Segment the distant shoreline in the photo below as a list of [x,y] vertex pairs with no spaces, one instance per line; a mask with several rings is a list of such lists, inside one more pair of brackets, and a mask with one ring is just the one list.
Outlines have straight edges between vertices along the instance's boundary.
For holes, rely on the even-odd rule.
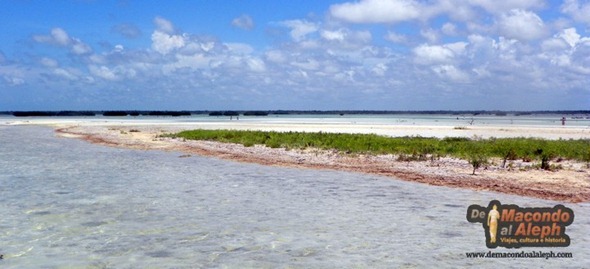
[[173,117],[197,115],[222,116],[256,116],[279,115],[454,115],[458,116],[465,115],[479,116],[482,115],[505,116],[547,115],[566,115],[570,116],[577,115],[585,119],[590,119],[590,110],[540,110],[526,111],[504,110],[63,110],[59,111],[55,110],[30,110],[28,111],[0,111],[0,115],[11,115],[17,117],[61,117],[84,116],[114,116],[118,117],[125,116],[169,116]]

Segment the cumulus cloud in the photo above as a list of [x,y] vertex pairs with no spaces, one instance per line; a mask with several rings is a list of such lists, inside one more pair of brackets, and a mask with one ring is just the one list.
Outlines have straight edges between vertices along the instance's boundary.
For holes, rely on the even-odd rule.
[[453,65],[438,65],[440,66],[436,66],[432,67],[432,69],[439,77],[457,82],[465,82],[469,81],[469,77],[467,73],[459,69]]
[[331,5],[330,9],[330,14],[335,18],[354,23],[393,23],[415,19],[419,17],[420,13],[420,5],[417,1],[411,0],[363,0],[356,2]]
[[543,0],[528,0],[508,1],[486,0],[469,0],[470,4],[476,7],[480,7],[487,11],[491,13],[504,13],[514,9],[521,9],[525,10],[542,8],[545,4]]
[[109,81],[119,81],[126,78],[134,78],[137,73],[134,69],[122,66],[117,66],[113,67],[103,66],[89,65],[88,68],[91,74],[102,79]]
[[456,57],[464,53],[467,43],[465,42],[457,42],[443,45],[431,45],[423,44],[417,47],[413,50],[415,57],[415,62],[421,64],[434,64],[449,63],[453,62]]
[[92,50],[90,46],[84,43],[80,40],[76,38],[72,38],[74,39],[71,39],[71,52],[78,55],[87,54],[92,52]]
[[141,30],[136,26],[134,24],[128,23],[121,23],[123,24],[118,24],[112,27],[111,31],[119,34],[126,38],[133,39],[139,38],[142,34]]
[[446,35],[450,36],[454,36],[457,35],[457,27],[455,24],[448,22],[441,27],[441,31]]
[[438,39],[439,39],[439,35],[438,31],[428,28],[430,29],[423,29],[420,31],[420,35],[424,38],[430,43],[437,43]]
[[46,43],[55,45],[66,46],[70,43],[70,39],[66,31],[60,28],[54,28],[50,31],[50,35],[34,35],[33,38],[36,41],[40,43]]
[[499,34],[509,38],[517,39],[523,41],[528,41],[538,39],[542,37],[547,33],[542,19],[538,15],[533,12],[518,9],[514,9],[502,15],[497,23]]
[[[590,96],[586,85],[590,85],[590,40],[586,32],[570,21],[560,26],[553,23],[549,26],[533,11],[541,7],[537,1],[521,1],[444,0],[436,1],[361,0],[332,6],[329,11],[331,16],[325,20],[297,19],[274,23],[282,27],[288,38],[276,43],[264,45],[222,41],[213,36],[204,36],[183,32],[167,19],[156,16],[150,44],[146,47],[122,40],[114,45],[103,46],[103,51],[93,52],[90,46],[60,28],[54,28],[48,34],[32,36],[35,42],[68,49],[69,55],[46,54],[42,51],[33,58],[37,64],[30,68],[15,68],[13,61],[0,60],[0,84],[11,86],[32,85],[40,89],[52,88],[38,83],[55,83],[55,88],[71,85],[77,89],[90,86],[94,89],[118,89],[123,100],[139,96],[146,100],[159,100],[151,103],[156,108],[164,99],[170,107],[187,103],[186,108],[221,109],[229,106],[286,109],[304,103],[303,109],[330,109],[329,105],[354,109],[391,109],[391,103],[408,105],[397,109],[432,109],[432,98],[461,100],[470,91],[490,106],[478,109],[528,109],[524,107],[506,107],[496,101],[508,99],[521,103],[552,89],[581,92],[580,96]],[[382,16],[375,7],[399,5],[408,10],[419,9],[419,14],[399,15],[394,11]],[[463,104],[443,103],[438,109],[470,109]],[[384,26],[350,25],[342,22],[394,24],[401,21],[405,23]],[[374,41],[371,35],[384,33],[382,39]],[[544,104],[535,103],[534,109],[545,109]],[[258,101],[250,101],[253,93]],[[493,89],[494,95],[486,93]],[[126,106],[127,100],[119,104]]]
[[156,30],[153,32],[151,37],[152,41],[152,49],[162,54],[167,54],[173,50],[181,48],[185,46],[186,42],[186,37],[182,35],[175,34],[175,28],[173,24],[169,21],[161,17],[157,17],[154,19],[154,23],[156,26]]
[[53,74],[62,78],[73,81],[78,80],[78,77],[72,72],[65,69],[59,68],[55,68],[57,69],[53,70]]
[[345,28],[341,28],[336,30],[320,30],[320,37],[329,43],[334,45],[327,45],[337,49],[356,49],[364,46],[370,43],[372,39],[372,34],[368,31],[353,31]]
[[342,30],[342,29],[334,31],[324,30],[321,33],[321,37],[327,40],[331,40],[330,41],[334,40],[339,41],[343,41],[345,38],[346,33]]
[[34,35],[33,40],[37,42],[42,43],[54,45],[62,47],[68,47],[72,53],[79,55],[91,53],[92,51],[91,47],[83,42],[79,39],[70,37],[66,31],[60,28],[53,28],[48,35]]
[[250,57],[251,58],[246,58],[246,63],[247,65],[250,69],[251,70],[255,72],[262,72],[266,71],[266,65],[263,60],[258,58]]
[[287,27],[291,28],[290,35],[295,41],[301,41],[308,35],[312,33],[314,33],[318,31],[319,27],[316,23],[309,22],[304,20],[287,20],[289,21],[284,21],[280,24]]
[[234,19],[233,19],[231,23],[233,26],[244,30],[252,30],[255,26],[253,19],[248,15],[244,14]]
[[561,8],[562,12],[571,16],[574,20],[578,22],[582,22],[590,25],[590,2],[586,1],[587,2],[580,4],[579,0],[565,0]]
[[566,28],[557,36],[563,39],[570,47],[575,47],[581,40],[581,36],[576,32],[578,31],[574,28]]
[[164,32],[156,31],[152,34],[151,40],[152,38],[152,48],[156,51],[162,54],[167,54],[173,50],[181,48],[185,45],[185,37],[180,35],[170,35]]
[[552,38],[544,41],[542,44],[543,53],[539,57],[545,59],[552,64],[572,71],[581,74],[586,75],[590,74],[590,57],[586,57],[590,52],[590,37],[582,37],[575,28],[568,28],[563,30]]

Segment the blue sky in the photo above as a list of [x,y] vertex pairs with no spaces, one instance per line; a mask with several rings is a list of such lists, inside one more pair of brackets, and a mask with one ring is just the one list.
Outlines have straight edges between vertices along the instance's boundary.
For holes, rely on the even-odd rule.
[[539,0],[502,1],[488,0],[464,0],[256,1],[173,1],[99,0],[45,1],[0,1],[0,110],[67,110],[152,109],[185,110],[250,109],[283,109],[444,110],[525,110],[590,109],[590,0],[547,1]]

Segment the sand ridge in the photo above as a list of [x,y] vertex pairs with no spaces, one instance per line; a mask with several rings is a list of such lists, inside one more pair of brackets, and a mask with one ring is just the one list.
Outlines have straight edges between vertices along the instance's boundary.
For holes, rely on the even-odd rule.
[[355,155],[326,150],[310,149],[296,150],[274,149],[259,145],[248,147],[236,144],[207,141],[186,141],[179,139],[160,137],[160,134],[195,128],[188,126],[171,125],[163,126],[154,124],[142,125],[65,125],[56,125],[56,132],[61,136],[79,138],[94,143],[110,146],[146,150],[162,150],[183,152],[179,157],[187,157],[191,154],[216,157],[222,159],[271,165],[319,169],[329,169],[382,175],[408,181],[444,186],[499,192],[567,202],[590,202],[590,170],[585,163],[566,161],[559,162],[564,168],[557,171],[546,171],[529,168],[533,164],[514,161],[511,169],[499,167],[500,160],[493,160],[491,165],[477,171],[475,175],[471,175],[472,167],[466,160],[445,157],[426,161],[399,162],[395,155]]

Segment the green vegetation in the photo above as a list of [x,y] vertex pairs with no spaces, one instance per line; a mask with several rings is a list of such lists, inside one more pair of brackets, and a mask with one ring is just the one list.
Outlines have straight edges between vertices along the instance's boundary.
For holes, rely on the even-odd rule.
[[195,140],[208,140],[241,144],[245,146],[262,145],[273,148],[301,149],[308,148],[315,148],[329,150],[337,150],[344,153],[365,154],[394,154],[399,156],[397,160],[406,161],[415,161],[431,159],[441,156],[449,156],[468,160],[473,166],[475,170],[485,164],[489,158],[501,158],[504,167],[507,160],[521,159],[526,162],[534,159],[541,161],[541,168],[548,169],[552,167],[548,162],[556,158],[590,162],[590,139],[568,140],[550,140],[531,138],[509,138],[473,139],[457,137],[440,138],[414,137],[389,137],[370,134],[318,133],[290,132],[241,131],[231,130],[192,130],[166,136]]

